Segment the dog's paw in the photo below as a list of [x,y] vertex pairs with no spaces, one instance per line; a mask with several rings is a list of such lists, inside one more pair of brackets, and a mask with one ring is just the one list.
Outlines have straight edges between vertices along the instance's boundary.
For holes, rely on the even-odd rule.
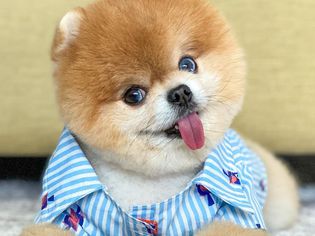
[[241,227],[229,222],[216,222],[211,224],[199,232],[198,231],[197,236],[267,236],[266,232],[262,230],[250,229],[241,228]]
[[22,236],[72,236],[73,234],[69,231],[65,231],[56,227],[56,226],[49,224],[38,224],[40,225],[35,225],[25,228],[21,234],[19,235]]

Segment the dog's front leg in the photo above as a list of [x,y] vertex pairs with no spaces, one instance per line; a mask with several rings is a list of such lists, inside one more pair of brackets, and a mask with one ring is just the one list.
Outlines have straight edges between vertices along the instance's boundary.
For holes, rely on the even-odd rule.
[[216,222],[201,230],[198,234],[197,232],[197,236],[265,236],[267,235],[266,231],[254,229],[246,229],[229,222]]
[[66,231],[59,228],[51,224],[37,224],[39,225],[34,225],[24,229],[20,236],[73,236],[73,235],[70,231]]

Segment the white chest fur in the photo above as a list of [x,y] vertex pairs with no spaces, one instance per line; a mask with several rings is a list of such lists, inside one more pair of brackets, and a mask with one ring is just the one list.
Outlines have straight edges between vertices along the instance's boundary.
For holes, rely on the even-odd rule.
[[107,162],[99,158],[91,157],[90,160],[101,182],[106,186],[109,193],[113,198],[124,210],[128,210],[135,205],[146,205],[161,202],[172,197],[183,190],[192,179],[194,177],[195,173],[176,174],[154,178],[150,178],[146,176],[138,174],[134,172],[122,169],[115,165]]

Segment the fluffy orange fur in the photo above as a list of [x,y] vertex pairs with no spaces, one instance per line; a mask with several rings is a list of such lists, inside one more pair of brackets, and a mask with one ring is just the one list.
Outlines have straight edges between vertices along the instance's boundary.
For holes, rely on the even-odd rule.
[[[245,67],[240,49],[237,45],[225,21],[214,8],[205,1],[196,0],[150,1],[143,0],[135,1],[123,0],[119,1],[111,0],[102,0],[84,8],[75,9],[82,19],[80,23],[79,34],[64,50],[58,50],[64,39],[62,30],[58,29],[55,38],[52,50],[52,60],[58,65],[54,75],[57,83],[57,95],[61,113],[66,124],[78,135],[84,140],[95,147],[102,149],[116,150],[130,142],[124,132],[117,127],[116,121],[123,118],[117,114],[117,105],[122,99],[123,93],[130,85],[137,84],[147,89],[150,93],[155,84],[162,84],[171,80],[172,74],[178,70],[178,60],[185,55],[190,55],[198,60],[202,61],[207,71],[215,71],[220,78],[218,93],[215,98],[229,105],[236,103],[241,103],[244,91],[244,81]],[[139,149],[144,144],[135,142],[133,146]],[[130,111],[136,108],[122,108],[122,113]],[[228,126],[228,121],[222,130]]]

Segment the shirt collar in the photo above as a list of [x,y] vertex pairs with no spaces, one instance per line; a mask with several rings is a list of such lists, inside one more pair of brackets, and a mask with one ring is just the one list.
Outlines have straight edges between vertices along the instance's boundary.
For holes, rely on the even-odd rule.
[[73,204],[86,196],[103,188],[103,186],[99,180],[93,168],[86,157],[75,138],[67,128],[65,128],[61,135],[56,148],[50,159],[44,175],[43,181],[42,208],[40,214],[36,221],[45,222],[51,222],[59,215]]
[[244,165],[242,157],[242,148],[244,145],[240,138],[235,131],[229,130],[225,135],[222,141],[217,146],[217,147],[210,152],[205,162],[204,167],[200,174],[193,180],[193,183],[203,186],[220,199],[229,204],[246,212],[254,213],[255,211],[249,198],[245,192],[245,188],[242,184],[243,170],[242,166]]
[[[65,128],[60,138],[57,146],[49,161],[43,180],[42,209],[37,221],[46,222],[51,222],[59,215],[73,204],[86,196],[101,189],[106,192],[106,188],[99,180],[94,170],[74,137],[69,130]],[[235,131],[229,130],[217,147],[210,152],[202,170],[198,175],[191,183],[203,186],[220,199],[229,204],[248,212],[254,212],[250,202],[242,186],[241,174],[237,166],[238,158],[240,151],[235,143],[237,137]],[[68,186],[70,177],[72,183],[77,181],[78,184]]]

